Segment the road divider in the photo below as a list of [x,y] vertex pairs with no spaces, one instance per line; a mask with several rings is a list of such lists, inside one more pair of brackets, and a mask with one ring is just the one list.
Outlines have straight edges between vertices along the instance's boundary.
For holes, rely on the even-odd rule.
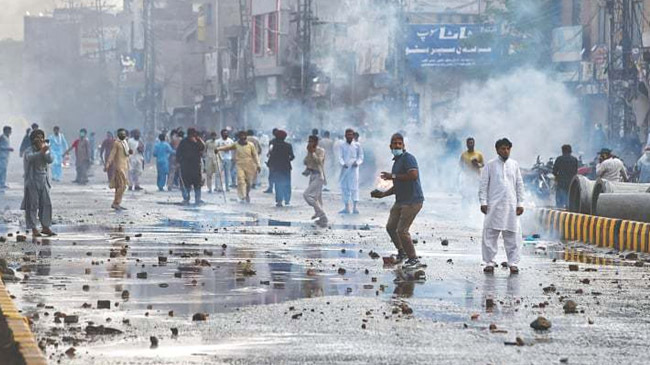
[[5,322],[12,338],[18,350],[19,355],[23,359],[11,359],[10,363],[23,363],[27,365],[46,365],[47,361],[41,351],[29,326],[28,320],[20,314],[9,294],[4,284],[0,279],[0,314]]
[[601,247],[616,249],[621,251],[625,250],[650,253],[650,224],[641,222],[617,219],[543,208],[536,211],[536,219],[541,229],[556,238],[567,241],[579,241]]

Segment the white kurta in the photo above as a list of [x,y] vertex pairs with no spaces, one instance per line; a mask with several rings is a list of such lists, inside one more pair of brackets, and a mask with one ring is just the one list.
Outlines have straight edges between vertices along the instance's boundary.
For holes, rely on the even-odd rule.
[[144,157],[142,153],[138,151],[138,148],[142,142],[129,137],[128,142],[129,149],[134,152],[129,157],[130,170],[136,173],[141,174],[143,170],[143,165]]
[[518,163],[512,159],[508,159],[505,163],[499,156],[486,164],[481,173],[481,181],[479,189],[479,199],[481,205],[487,205],[488,209],[484,222],[484,228],[502,231],[519,232],[519,221],[516,211],[516,207],[523,207],[524,185]]
[[[340,183],[344,202],[349,200],[358,201],[359,199],[358,193],[359,187],[359,165],[363,164],[364,154],[361,146],[358,142],[354,141],[351,143],[344,142],[339,145],[339,162],[341,166]],[[356,162],[356,166],[352,165]]]
[[623,180],[623,178],[628,179],[626,168],[624,164],[620,159],[612,157],[596,165],[596,173],[597,177],[601,178],[608,181],[619,182]]

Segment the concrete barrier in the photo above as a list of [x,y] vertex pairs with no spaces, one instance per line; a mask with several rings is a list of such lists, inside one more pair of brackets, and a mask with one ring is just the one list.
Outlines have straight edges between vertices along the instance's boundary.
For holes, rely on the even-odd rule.
[[[629,225],[640,222],[625,221],[616,219],[549,209],[539,209],[537,212],[537,220],[541,228],[556,238],[568,241],[579,241],[597,246],[621,250],[626,250],[630,247],[636,247],[639,252],[650,252],[648,249],[648,241],[650,230],[646,229],[645,238],[641,237],[643,229],[639,228],[638,236],[630,235],[630,240],[628,240],[628,233],[629,229],[635,230],[638,224]],[[626,222],[625,227],[622,231],[623,222]],[[621,232],[625,233],[621,237]],[[637,245],[634,244],[636,238]],[[643,241],[645,245],[641,244]]]
[[28,320],[20,314],[7,291],[1,279],[0,281],[0,313],[4,318],[10,331],[14,341],[22,358],[23,363],[27,365],[46,365],[47,361],[41,351],[29,326]]

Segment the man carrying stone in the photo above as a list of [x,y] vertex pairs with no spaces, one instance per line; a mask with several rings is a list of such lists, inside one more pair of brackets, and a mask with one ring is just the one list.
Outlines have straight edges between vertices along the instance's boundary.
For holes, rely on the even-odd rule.
[[393,187],[384,192],[375,189],[370,195],[375,198],[383,198],[395,194],[395,202],[391,209],[386,228],[388,233],[398,252],[394,262],[399,263],[406,259],[408,260],[402,265],[403,269],[414,270],[426,266],[418,259],[409,231],[410,227],[423,205],[424,198],[420,182],[418,164],[416,158],[405,150],[404,137],[396,132],[391,138],[390,147],[394,162],[391,172],[382,172],[380,176],[384,180],[393,181]]

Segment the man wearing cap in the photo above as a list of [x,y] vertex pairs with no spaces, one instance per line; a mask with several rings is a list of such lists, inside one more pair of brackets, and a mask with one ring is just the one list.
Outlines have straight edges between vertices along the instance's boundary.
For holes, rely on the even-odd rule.
[[[53,161],[49,146],[45,141],[45,133],[39,129],[34,129],[30,134],[31,146],[24,153],[24,197],[20,208],[25,211],[26,229],[31,230],[34,237],[39,237],[43,235],[51,236],[56,234],[50,230],[52,218],[52,208],[50,196],[49,166]],[[39,220],[43,229],[40,233],[36,227]]]
[[421,187],[418,163],[416,157],[406,151],[403,135],[396,133],[391,136],[391,141],[389,147],[393,156],[393,166],[391,172],[382,172],[380,176],[383,180],[392,181],[393,185],[390,189],[384,192],[375,189],[371,194],[373,198],[382,198],[395,195],[395,202],[391,208],[386,228],[389,235],[398,252],[394,262],[399,263],[406,259],[401,268],[411,270],[427,267],[418,258],[409,230],[415,218],[422,208],[424,200],[423,192]]
[[628,180],[628,176],[626,168],[624,164],[620,159],[613,155],[611,150],[607,148],[603,148],[599,153],[599,162],[596,167],[596,177],[613,182],[624,182]]
[[479,192],[480,210],[485,215],[482,242],[482,254],[485,264],[484,273],[489,274],[493,273],[496,265],[495,259],[498,249],[497,240],[502,234],[511,275],[519,272],[518,265],[520,258],[521,229],[518,217],[523,214],[523,206],[524,186],[518,163],[509,157],[512,144],[506,137],[497,141],[495,145],[498,156],[487,163],[482,171]]

